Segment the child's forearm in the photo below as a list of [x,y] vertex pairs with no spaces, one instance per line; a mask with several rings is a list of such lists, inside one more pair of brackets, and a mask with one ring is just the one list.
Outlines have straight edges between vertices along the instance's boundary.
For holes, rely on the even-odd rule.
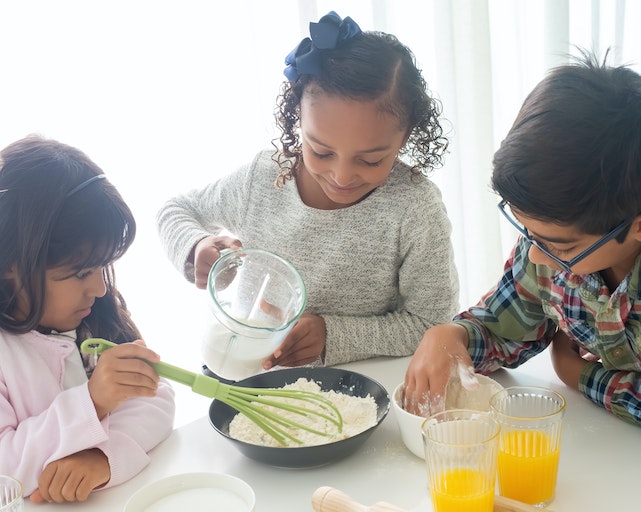
[[565,384],[574,389],[579,390],[579,385],[580,377],[587,363],[580,355],[576,344],[569,339],[565,333],[558,331],[555,335],[551,347],[551,356],[554,369],[558,376]]

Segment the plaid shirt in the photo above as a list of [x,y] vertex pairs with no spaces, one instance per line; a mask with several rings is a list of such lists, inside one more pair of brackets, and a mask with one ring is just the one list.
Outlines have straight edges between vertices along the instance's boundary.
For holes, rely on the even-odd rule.
[[455,317],[455,322],[466,327],[470,339],[469,352],[475,367],[480,373],[488,373],[502,366],[512,368],[518,366],[547,347],[556,331],[560,329],[581,348],[599,358],[598,362],[592,361],[587,364],[580,378],[579,390],[591,400],[624,420],[641,425],[641,292],[640,288],[641,256],[638,257],[632,270],[611,295],[600,274],[577,275],[534,264],[528,258],[529,242],[520,238],[505,266],[503,275],[497,286],[488,292],[477,305]]

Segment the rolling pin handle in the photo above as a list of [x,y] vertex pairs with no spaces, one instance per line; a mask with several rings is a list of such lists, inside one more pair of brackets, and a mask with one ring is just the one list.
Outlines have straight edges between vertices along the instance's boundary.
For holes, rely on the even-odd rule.
[[317,489],[312,496],[312,504],[315,512],[406,512],[404,510],[384,502],[380,502],[373,505],[371,507],[367,507],[357,502],[343,492],[331,487],[324,486]]

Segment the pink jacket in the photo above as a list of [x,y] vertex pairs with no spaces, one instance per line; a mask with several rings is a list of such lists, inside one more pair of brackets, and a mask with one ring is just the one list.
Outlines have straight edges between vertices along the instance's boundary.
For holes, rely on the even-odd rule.
[[106,487],[117,485],[131,478],[149,463],[147,452],[169,436],[172,430],[175,410],[173,388],[162,380],[155,398],[136,398],[128,400],[101,421],[97,417],[86,383],[64,391],[63,380],[66,355],[77,348],[71,339],[53,335],[46,335],[33,331],[19,336],[0,331],[0,474],[10,475],[22,482],[25,495],[29,495],[37,488],[39,475],[48,463],[85,449],[98,448],[108,456],[111,469],[111,478]]

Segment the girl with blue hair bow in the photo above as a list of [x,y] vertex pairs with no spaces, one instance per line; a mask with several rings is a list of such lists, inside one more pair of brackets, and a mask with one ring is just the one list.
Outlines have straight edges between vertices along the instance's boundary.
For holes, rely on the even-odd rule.
[[[450,239],[451,227],[438,189],[426,176],[440,164],[448,143],[439,124],[440,104],[432,97],[410,50],[391,34],[363,31],[354,21],[331,12],[310,26],[310,34],[286,58],[285,78],[277,103],[277,122],[281,131],[279,149],[259,152],[251,163],[205,187],[168,200],[157,216],[160,235],[169,257],[179,271],[199,288],[206,288],[209,270],[224,248],[253,247],[272,251],[291,261],[303,276],[308,294],[307,309],[277,350],[263,362],[264,368],[310,364],[321,358],[323,364],[331,365],[378,356],[411,356],[427,327],[450,320],[458,305],[458,282]],[[223,229],[234,235],[222,236]]]

